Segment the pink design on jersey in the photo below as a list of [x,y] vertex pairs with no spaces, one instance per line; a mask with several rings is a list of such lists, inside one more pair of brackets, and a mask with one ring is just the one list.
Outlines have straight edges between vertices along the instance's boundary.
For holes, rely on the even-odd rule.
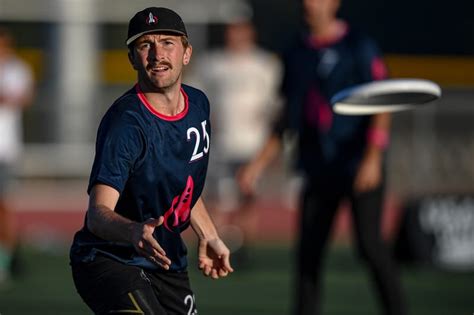
[[373,80],[382,80],[387,78],[388,76],[388,71],[382,59],[380,58],[374,58],[371,63],[371,72]]
[[333,118],[332,111],[329,104],[322,94],[315,88],[311,88],[309,92],[307,97],[306,106],[306,116],[307,120],[312,126],[316,126],[323,132],[328,132],[332,125]]
[[191,209],[191,204],[194,186],[193,180],[191,176],[188,176],[186,186],[183,192],[179,195],[174,197],[170,209],[165,212],[164,217],[164,225],[167,230],[172,231],[167,220],[171,217],[172,227],[177,227],[181,223],[186,222],[189,218],[190,213]]

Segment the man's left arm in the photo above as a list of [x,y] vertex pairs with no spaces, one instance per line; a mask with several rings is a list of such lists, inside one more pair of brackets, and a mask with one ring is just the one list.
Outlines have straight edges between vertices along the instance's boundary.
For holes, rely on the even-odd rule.
[[204,275],[209,276],[216,279],[227,276],[233,270],[230,264],[230,251],[219,237],[215,226],[210,217],[202,198],[199,198],[191,212],[191,225],[199,239],[198,251],[199,267],[203,272]]

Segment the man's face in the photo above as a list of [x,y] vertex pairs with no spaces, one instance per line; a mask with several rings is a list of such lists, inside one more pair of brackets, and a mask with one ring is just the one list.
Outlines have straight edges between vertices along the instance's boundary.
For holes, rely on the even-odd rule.
[[192,46],[184,47],[180,36],[165,34],[145,34],[135,41],[133,50],[129,56],[131,62],[134,68],[138,73],[138,80],[146,86],[153,89],[157,88],[162,90],[170,88],[180,82],[183,66],[189,63],[192,51]]
[[246,48],[250,45],[252,45],[255,39],[255,34],[253,28],[251,24],[246,22],[236,22],[238,23],[231,24],[226,27],[225,34],[225,38],[226,46],[234,50],[238,50],[242,48]]

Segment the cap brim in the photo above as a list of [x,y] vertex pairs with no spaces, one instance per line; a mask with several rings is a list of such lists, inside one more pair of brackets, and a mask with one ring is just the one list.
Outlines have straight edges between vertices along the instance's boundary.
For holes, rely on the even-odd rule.
[[138,38],[145,34],[152,33],[159,33],[157,32],[164,33],[173,33],[179,35],[186,36],[188,35],[183,32],[172,29],[155,29],[153,30],[148,30],[137,34],[127,39],[126,43],[127,47],[129,45]]

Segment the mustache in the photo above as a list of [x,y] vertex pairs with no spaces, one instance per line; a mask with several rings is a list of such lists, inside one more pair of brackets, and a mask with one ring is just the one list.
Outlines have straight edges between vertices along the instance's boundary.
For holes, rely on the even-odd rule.
[[166,61],[160,61],[162,62],[153,63],[149,64],[147,68],[150,69],[155,68],[161,66],[165,66],[171,69],[173,68],[172,64]]

